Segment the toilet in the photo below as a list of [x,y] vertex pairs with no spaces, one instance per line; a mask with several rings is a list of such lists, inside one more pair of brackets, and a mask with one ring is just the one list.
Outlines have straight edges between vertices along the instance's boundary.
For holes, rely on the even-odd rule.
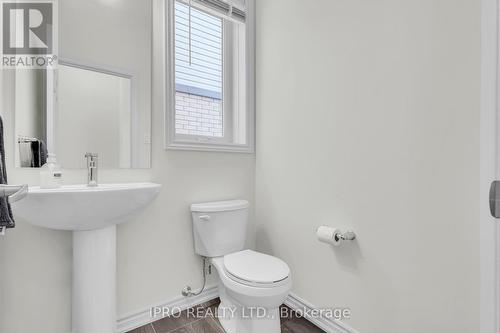
[[227,201],[203,203],[191,205],[195,251],[198,255],[209,258],[210,263],[216,268],[219,276],[219,296],[221,301],[218,311],[218,318],[226,333],[280,333],[280,314],[279,308],[287,297],[292,285],[291,273],[287,264],[281,259],[254,251],[245,249],[249,202],[244,200]]

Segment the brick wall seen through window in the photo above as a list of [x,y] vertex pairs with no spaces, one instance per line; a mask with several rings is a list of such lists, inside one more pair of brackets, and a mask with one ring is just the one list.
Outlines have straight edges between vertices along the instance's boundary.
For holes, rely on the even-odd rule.
[[176,94],[176,102],[175,106],[176,112],[176,118],[175,123],[176,133],[181,134],[206,136],[217,137],[223,137],[223,126],[222,105],[222,101],[218,99],[185,93],[177,91]]

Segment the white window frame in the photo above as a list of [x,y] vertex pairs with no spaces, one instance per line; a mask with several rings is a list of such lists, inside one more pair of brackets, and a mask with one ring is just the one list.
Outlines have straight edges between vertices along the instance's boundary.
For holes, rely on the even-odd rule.
[[[246,134],[246,144],[239,144],[216,138],[200,136],[176,134],[175,121],[175,96],[176,92],[175,85],[175,22],[174,11],[175,0],[166,0],[166,23],[165,27],[166,37],[166,56],[165,63],[166,93],[165,128],[165,149],[174,150],[211,151],[220,152],[255,153],[255,4],[254,0],[247,0],[246,33],[246,106],[246,126],[245,130]],[[233,121],[237,114],[231,111],[231,116],[227,117],[227,110],[230,106],[224,103],[227,99],[223,98],[224,126],[224,132],[228,125],[232,126]],[[225,84],[225,74],[223,96],[226,95],[227,90]],[[234,138],[236,134],[233,129],[232,137]],[[229,119],[231,123],[227,123]]]

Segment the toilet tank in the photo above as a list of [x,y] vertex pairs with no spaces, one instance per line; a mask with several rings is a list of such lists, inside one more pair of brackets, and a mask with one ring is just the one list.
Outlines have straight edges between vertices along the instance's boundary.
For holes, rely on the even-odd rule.
[[249,203],[245,200],[232,200],[230,201],[225,201],[202,203],[191,205],[194,239],[195,252],[199,255],[207,257],[218,257],[243,250],[245,245],[248,217],[248,211]]

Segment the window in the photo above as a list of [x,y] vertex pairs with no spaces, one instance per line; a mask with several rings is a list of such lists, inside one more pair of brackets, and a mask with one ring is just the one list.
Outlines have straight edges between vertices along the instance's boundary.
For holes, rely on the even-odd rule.
[[166,130],[167,149],[178,149],[253,152],[254,146],[254,97],[253,34],[249,12],[250,0],[169,0],[169,27],[167,43],[167,90],[168,104]]

